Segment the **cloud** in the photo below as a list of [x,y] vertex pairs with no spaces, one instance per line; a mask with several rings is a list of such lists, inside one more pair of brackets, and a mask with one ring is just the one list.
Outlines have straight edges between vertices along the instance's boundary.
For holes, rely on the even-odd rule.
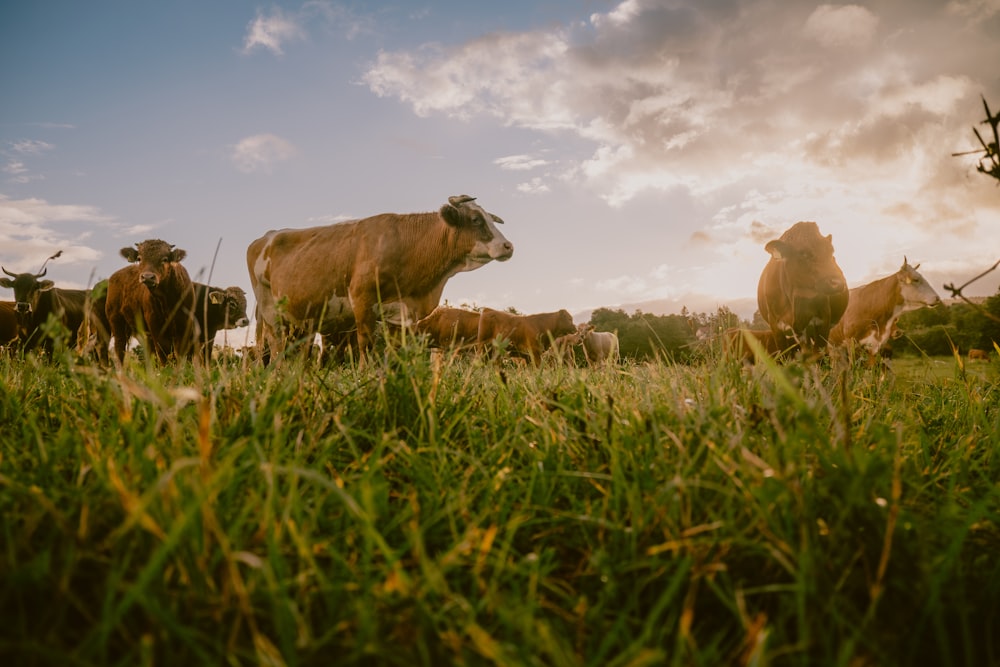
[[[846,189],[856,182],[893,182],[901,171],[914,177],[911,194],[919,194],[934,172],[929,161],[948,159],[947,139],[956,147],[968,132],[961,109],[978,109],[978,90],[996,77],[992,64],[1000,60],[1000,45],[985,24],[970,25],[965,15],[983,16],[992,2],[967,2],[949,10],[939,3],[874,3],[877,12],[858,5],[809,5],[748,0],[734,3],[664,3],[657,0],[627,0],[587,20],[550,29],[486,34],[457,44],[426,44],[414,49],[381,52],[366,68],[362,80],[375,95],[400,99],[421,116],[439,114],[458,119],[490,117],[502,125],[579,138],[593,145],[592,154],[565,169],[568,176],[618,207],[644,192],[682,188],[702,199],[735,189],[751,190],[765,180],[833,182]],[[512,158],[495,163],[501,169],[515,169],[529,163]]]
[[262,172],[268,173],[275,164],[289,159],[295,155],[296,149],[291,143],[273,134],[260,134],[244,138],[233,147],[231,158],[236,168],[245,173]]
[[529,155],[512,155],[498,158],[494,161],[501,169],[515,171],[523,171],[530,170],[550,164],[545,159]]
[[268,50],[277,55],[283,55],[283,43],[305,39],[305,30],[299,25],[297,17],[288,16],[279,8],[274,8],[270,15],[265,15],[259,11],[254,20],[249,23],[244,39],[243,52],[248,53],[258,47]]
[[51,144],[44,141],[25,139],[16,141],[10,143],[9,148],[11,152],[23,155],[38,155],[55,147]]
[[525,194],[539,194],[549,192],[551,188],[539,177],[535,177],[529,181],[521,183],[517,185],[517,190]]
[[[0,194],[0,244],[4,249],[4,265],[11,271],[35,271],[44,259],[58,250],[64,251],[59,263],[68,264],[93,261],[102,256],[100,252],[82,242],[90,235],[90,228],[94,225],[106,226],[114,223],[114,219],[93,206],[83,205],[56,205],[39,198],[13,199]],[[65,230],[56,229],[54,225],[72,223],[68,235]]]
[[876,32],[878,25],[878,18],[869,9],[856,5],[819,5],[808,18],[804,27],[804,33],[828,48],[856,48],[863,47],[870,43]]

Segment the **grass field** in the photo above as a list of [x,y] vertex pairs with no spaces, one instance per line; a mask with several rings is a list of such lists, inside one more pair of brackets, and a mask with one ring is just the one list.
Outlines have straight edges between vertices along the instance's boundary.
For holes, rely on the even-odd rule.
[[404,346],[361,368],[288,363],[263,369],[235,358],[207,368],[146,366],[133,359],[122,374],[66,363],[0,358],[0,657],[3,665],[811,665],[1000,665],[1000,389],[995,362],[961,366],[953,359],[893,360],[890,366],[760,365],[753,369],[711,358],[698,365],[628,364],[613,368],[518,368],[461,360],[436,365],[420,346]]

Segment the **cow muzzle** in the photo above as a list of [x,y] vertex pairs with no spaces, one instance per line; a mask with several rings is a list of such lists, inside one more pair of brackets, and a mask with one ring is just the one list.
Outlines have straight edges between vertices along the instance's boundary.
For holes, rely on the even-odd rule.
[[158,286],[158,278],[156,274],[147,272],[140,275],[140,282],[148,288],[152,289]]
[[27,302],[16,302],[15,311],[19,314],[31,314],[32,310],[31,304]]

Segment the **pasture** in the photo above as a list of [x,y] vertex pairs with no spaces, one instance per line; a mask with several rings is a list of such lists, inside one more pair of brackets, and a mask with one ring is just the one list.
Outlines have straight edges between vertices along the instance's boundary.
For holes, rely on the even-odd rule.
[[0,358],[0,658],[17,665],[630,665],[983,665],[1000,663],[1000,382],[995,361],[962,368],[954,359],[893,360],[890,366],[763,364],[749,370],[711,355],[697,364],[633,363],[607,368],[510,367],[460,359],[438,365],[420,345],[407,343],[361,368],[294,362],[265,368],[225,354],[211,366],[152,366],[130,356],[121,375],[65,360]]

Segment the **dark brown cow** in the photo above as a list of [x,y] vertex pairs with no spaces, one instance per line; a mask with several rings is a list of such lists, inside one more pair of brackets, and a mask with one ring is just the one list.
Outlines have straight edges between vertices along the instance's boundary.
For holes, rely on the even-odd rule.
[[829,339],[832,344],[840,345],[854,341],[866,347],[871,355],[877,355],[894,335],[897,320],[903,313],[925,307],[940,305],[941,298],[917,270],[920,265],[910,266],[904,256],[904,264],[896,273],[851,290],[848,306],[839,322],[831,329]]
[[194,283],[195,297],[194,317],[200,331],[199,344],[203,358],[207,361],[211,360],[215,337],[218,331],[231,329],[248,325],[246,292],[241,288],[233,286],[225,288],[213,287],[200,283]]
[[542,353],[549,347],[554,339],[573,333],[577,330],[570,313],[564,309],[554,312],[525,315],[518,315],[486,308],[481,313],[477,338],[478,345],[483,349],[488,344],[496,345],[498,340],[506,341],[512,354],[530,359],[536,365],[540,363]]
[[779,349],[785,349],[789,340],[796,342],[805,352],[815,353],[826,348],[831,327],[839,321],[848,305],[848,289],[843,274],[834,257],[832,235],[822,236],[816,222],[798,222],[783,233],[781,237],[766,244],[765,249],[771,256],[760,277],[758,288],[758,310],[776,336]]
[[196,349],[197,326],[191,314],[194,308],[194,288],[187,271],[180,263],[186,256],[186,252],[157,238],[137,243],[135,248],[127,247],[121,249],[121,255],[132,264],[116,271],[108,280],[106,313],[115,342],[115,352],[119,363],[123,362],[127,342],[141,329],[145,333],[151,348],[161,363],[165,363],[171,354],[184,358],[192,358]]
[[70,347],[75,347],[79,330],[84,318],[84,305],[88,295],[88,290],[66,289],[56,288],[52,280],[41,280],[46,273],[46,268],[37,274],[27,273],[14,274],[3,268],[3,272],[11,278],[0,278],[0,286],[14,289],[15,303],[15,311],[17,315],[21,345],[26,351],[40,346],[47,352],[52,352],[54,344],[52,337],[46,334],[43,328],[51,316],[55,317],[66,330],[64,341]]
[[375,329],[379,304],[399,310],[401,321],[414,322],[426,317],[439,303],[446,281],[458,272],[474,270],[493,260],[504,261],[512,256],[513,246],[495,226],[503,220],[476,205],[474,196],[453,196],[437,212],[406,214],[385,213],[364,219],[311,228],[270,231],[249,245],[246,257],[256,304],[258,346],[262,349],[266,346],[279,353],[289,339],[309,340],[316,331],[326,337],[338,337],[356,328],[357,344],[361,351],[368,349]]
[[433,348],[461,348],[475,345],[478,336],[480,312],[443,306],[438,306],[428,316],[418,321],[414,328],[417,334],[426,334],[428,338],[428,345]]
[[968,351],[968,356],[967,354],[969,360],[989,360],[989,352],[986,350],[973,348]]
[[15,302],[0,301],[0,347],[8,348],[15,344],[18,338],[18,322],[15,310]]

